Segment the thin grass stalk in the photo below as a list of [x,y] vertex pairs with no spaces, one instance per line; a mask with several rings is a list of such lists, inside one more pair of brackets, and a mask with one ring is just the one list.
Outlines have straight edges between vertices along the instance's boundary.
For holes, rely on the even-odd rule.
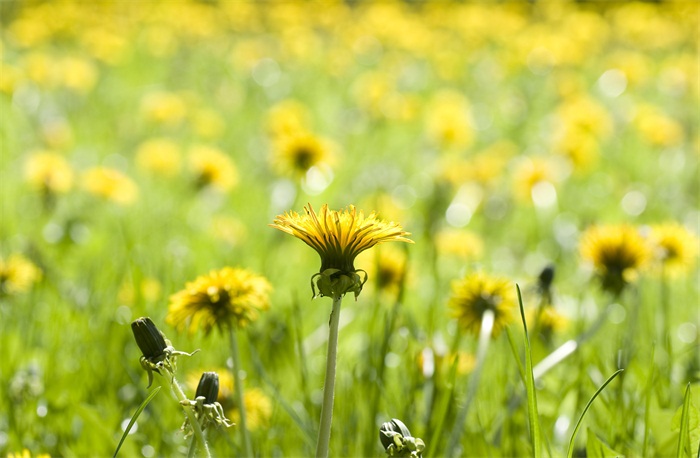
[[448,444],[447,451],[447,456],[454,456],[454,452],[461,438],[469,409],[477,391],[484,362],[491,338],[495,319],[495,315],[492,310],[488,309],[483,314],[479,336],[478,343],[475,368],[469,381],[467,389],[467,397],[465,402],[458,411],[457,418],[453,427]]
[[240,424],[239,426],[246,456],[250,457],[254,456],[253,453],[249,432],[247,428],[245,405],[244,404],[244,390],[240,374],[241,367],[239,346],[235,326],[229,326],[229,334],[233,363],[232,371],[234,379],[234,393],[240,416]]
[[334,393],[336,370],[337,348],[339,321],[342,297],[334,297],[330,320],[328,346],[323,400],[321,412],[321,416],[317,446],[316,453],[316,458],[328,458],[329,450],[334,399]]
[[[199,443],[201,444],[206,458],[211,458],[211,454],[207,443],[200,425],[193,411],[189,406],[183,405],[183,409],[188,420],[194,431],[194,435]],[[172,394],[175,396],[178,401],[185,401],[188,399],[174,376],[169,384],[164,376],[163,380],[169,388]]]
[[647,452],[648,448],[649,430],[649,421],[652,392],[654,384],[655,372],[655,362],[654,364],[656,344],[652,344],[649,374],[647,378],[646,396],[645,400],[644,421],[644,432],[643,439],[642,456],[649,456]]

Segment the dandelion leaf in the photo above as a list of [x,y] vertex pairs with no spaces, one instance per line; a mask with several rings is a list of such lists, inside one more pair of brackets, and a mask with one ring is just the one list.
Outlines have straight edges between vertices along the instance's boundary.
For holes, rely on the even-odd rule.
[[587,433],[586,454],[587,458],[600,458],[619,457],[623,457],[624,455],[615,451],[606,444],[588,427]]

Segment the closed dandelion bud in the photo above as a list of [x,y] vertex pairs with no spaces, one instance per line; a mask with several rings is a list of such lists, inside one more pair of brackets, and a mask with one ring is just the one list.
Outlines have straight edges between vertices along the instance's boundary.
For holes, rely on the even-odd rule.
[[168,346],[163,335],[149,317],[142,317],[132,322],[131,326],[137,344],[145,358],[157,358],[165,353]]
[[539,275],[538,280],[538,285],[541,291],[549,291],[553,281],[555,273],[555,269],[554,265],[550,264],[543,269]]
[[213,404],[217,401],[219,389],[219,375],[215,372],[204,372],[201,377],[196,392],[195,398],[204,397],[204,404]]

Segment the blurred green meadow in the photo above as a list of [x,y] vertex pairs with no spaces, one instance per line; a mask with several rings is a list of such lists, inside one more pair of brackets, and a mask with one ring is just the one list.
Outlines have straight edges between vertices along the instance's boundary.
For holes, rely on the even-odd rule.
[[[221,378],[220,401],[228,417],[238,423],[232,392],[230,347],[226,333],[179,330],[166,322],[170,297],[200,276],[230,265],[264,276],[272,286],[269,310],[239,332],[249,428],[256,456],[308,456],[314,453],[321,406],[330,298],[312,298],[310,279],[319,269],[319,256],[299,241],[268,226],[278,215],[310,205],[340,210],[350,205],[402,225],[416,244],[382,244],[360,256],[354,264],[370,277],[357,300],[347,294],[342,308],[331,456],[383,456],[379,425],[396,417],[427,444],[426,456],[529,456],[537,453],[531,440],[525,379],[525,339],[517,304],[504,332],[493,336],[456,450],[448,451],[448,441],[474,373],[477,336],[455,320],[454,283],[477,271],[521,287],[534,366],[565,343],[579,340],[575,351],[535,378],[538,412],[546,456],[564,456],[575,424],[592,395],[617,368],[625,369],[590,406],[575,442],[575,456],[697,456],[700,436],[700,303],[697,256],[700,137],[699,8],[697,2],[439,2],[154,1],[152,2],[1,1],[0,6],[0,189],[0,455],[112,456],[130,418],[150,392],[129,323],[148,315],[180,351],[202,351],[178,360],[177,377],[192,397],[202,371],[217,371]],[[187,454],[182,409],[163,391],[144,409],[118,455],[122,456],[174,456]],[[243,456],[238,426],[208,432],[214,456]],[[540,273],[550,264],[555,269],[551,285]],[[638,258],[610,266],[629,252]]]

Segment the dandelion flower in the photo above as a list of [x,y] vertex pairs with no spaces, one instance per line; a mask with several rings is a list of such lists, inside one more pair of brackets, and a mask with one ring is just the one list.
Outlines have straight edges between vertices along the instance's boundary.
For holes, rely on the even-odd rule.
[[473,273],[452,284],[452,295],[448,304],[460,327],[466,331],[478,335],[481,329],[483,314],[490,309],[494,314],[494,321],[492,334],[495,338],[514,319],[516,306],[515,301],[514,288],[512,282],[507,279],[498,277],[492,277],[482,273]]
[[322,296],[339,297],[352,290],[358,296],[365,281],[360,282],[354,264],[355,257],[362,252],[382,242],[395,241],[414,243],[406,237],[411,234],[404,231],[398,223],[380,220],[374,211],[365,217],[364,213],[351,205],[347,209],[339,211],[329,210],[327,205],[323,205],[318,216],[309,203],[303,216],[293,211],[278,216],[271,226],[298,238],[316,250],[321,259],[321,267],[319,273],[321,277],[317,284]]
[[663,267],[664,271],[671,273],[672,275],[681,274],[688,271],[695,264],[698,254],[699,243],[698,237],[683,226],[677,223],[668,223],[664,224],[651,226],[650,238],[653,248],[655,260]]
[[238,183],[238,172],[232,160],[225,154],[217,148],[202,145],[198,145],[191,148],[189,152],[189,164],[195,176],[198,187],[210,186],[215,189],[222,192],[226,192],[232,189]]
[[306,131],[308,123],[309,114],[307,108],[301,103],[295,100],[285,100],[272,107],[267,115],[266,124],[266,128],[270,135],[276,138],[289,135],[293,135],[299,132]]
[[12,295],[28,291],[42,276],[41,270],[29,260],[20,254],[13,254],[7,260],[0,258],[0,295],[8,294]]
[[145,141],[139,145],[136,151],[136,164],[138,168],[150,174],[170,177],[174,176],[179,172],[181,165],[181,154],[179,145],[173,140],[166,138],[154,138]]
[[124,206],[132,204],[138,196],[138,187],[130,178],[119,171],[114,169],[103,167],[95,167],[86,171],[83,178],[83,187],[90,193]]
[[245,269],[227,267],[217,271],[212,271],[207,275],[200,276],[192,282],[188,282],[183,290],[171,296],[166,322],[181,330],[188,327],[190,333],[194,333],[198,329],[202,329],[208,335],[215,326],[222,330],[226,327],[236,327],[241,328],[258,319],[261,311],[269,309],[269,293],[272,287],[264,277],[256,275]]
[[594,267],[602,282],[603,289],[617,295],[622,292],[626,285],[636,280],[639,270],[644,267],[650,256],[650,250],[644,238],[636,229],[628,225],[606,225],[591,227],[583,234],[580,243],[580,252],[583,258],[592,262]]
[[329,163],[331,156],[332,147],[329,141],[307,132],[299,132],[294,134],[282,136],[275,141],[272,159],[273,166],[281,173],[293,176],[304,176],[309,169],[321,163]]
[[73,184],[74,175],[71,167],[64,157],[60,154],[48,151],[39,151],[34,153],[30,156],[25,164],[25,177],[28,183],[37,190],[45,194],[62,194],[68,192],[71,188]]
[[166,92],[153,92],[148,94],[142,99],[141,110],[146,119],[155,123],[173,126],[178,125],[185,117],[187,113],[187,107],[184,99],[177,94]]

